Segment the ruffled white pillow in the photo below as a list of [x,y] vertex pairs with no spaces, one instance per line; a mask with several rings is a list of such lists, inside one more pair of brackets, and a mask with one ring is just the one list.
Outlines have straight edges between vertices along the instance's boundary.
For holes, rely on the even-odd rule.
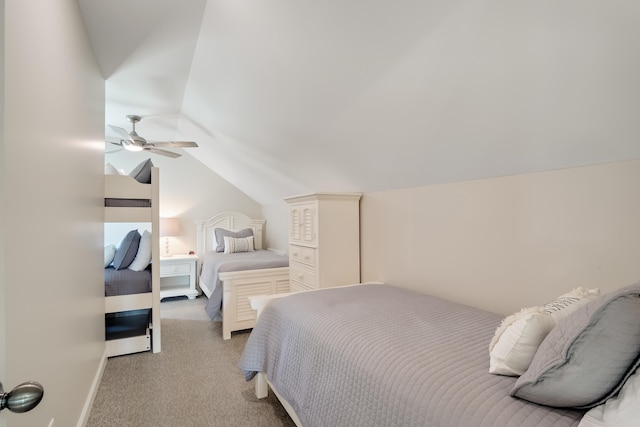
[[544,339],[558,322],[600,294],[600,289],[587,289],[580,287],[560,296],[555,300],[542,306],[529,307],[505,318],[497,329],[489,347],[490,351],[490,373],[494,374],[515,376],[522,375],[528,368],[538,348]]

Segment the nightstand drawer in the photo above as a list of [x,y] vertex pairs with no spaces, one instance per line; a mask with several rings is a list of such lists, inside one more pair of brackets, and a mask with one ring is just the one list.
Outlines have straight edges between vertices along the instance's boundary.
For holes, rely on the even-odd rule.
[[178,275],[191,274],[191,263],[184,263],[168,264],[162,263],[166,265],[161,264],[160,269],[160,275],[163,276]]

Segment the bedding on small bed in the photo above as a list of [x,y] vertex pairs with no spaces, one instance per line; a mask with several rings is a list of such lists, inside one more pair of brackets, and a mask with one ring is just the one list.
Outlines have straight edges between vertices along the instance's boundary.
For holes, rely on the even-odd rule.
[[204,255],[203,261],[202,272],[200,278],[201,282],[205,283],[213,291],[205,307],[205,309],[210,318],[217,321],[222,320],[220,311],[222,302],[223,291],[221,282],[218,278],[218,273],[225,272],[253,270],[284,267],[288,267],[288,257],[280,255],[272,251],[266,250],[255,250],[257,251],[230,253],[226,253],[211,251]]
[[106,268],[104,273],[105,279],[105,296],[110,296],[125,295],[152,292],[151,268],[149,267],[141,271],[134,271],[126,268],[118,270],[111,266]]
[[509,396],[517,378],[490,374],[488,344],[502,319],[499,315],[388,285],[360,285],[296,294],[274,301],[265,308],[249,338],[239,365],[248,381],[258,372],[264,372],[276,390],[292,407],[305,427],[343,426],[518,427],[576,427],[585,411],[551,408]]

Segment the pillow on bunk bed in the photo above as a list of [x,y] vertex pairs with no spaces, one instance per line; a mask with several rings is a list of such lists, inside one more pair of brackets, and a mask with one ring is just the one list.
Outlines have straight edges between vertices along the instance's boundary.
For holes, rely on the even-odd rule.
[[117,168],[111,164],[109,163],[108,162],[105,166],[105,175],[120,175],[120,174]]
[[148,159],[138,165],[131,171],[129,175],[133,177],[140,183],[149,184],[151,183],[151,168],[154,166],[150,159]]
[[237,238],[226,236],[224,236],[224,253],[250,252],[254,251],[254,240],[253,235],[245,238]]
[[127,234],[116,251],[113,262],[113,267],[117,270],[125,269],[131,264],[137,254],[141,236],[137,229],[135,229],[127,233]]
[[519,312],[505,318],[497,329],[489,347],[490,353],[490,373],[499,375],[516,376],[522,375],[528,368],[538,348],[544,339],[557,323],[590,301],[598,297],[600,293],[599,289],[588,289],[580,287],[560,296],[553,301],[541,306],[525,308]]
[[151,261],[152,253],[151,234],[148,230],[144,230],[142,234],[137,252],[135,257],[131,263],[127,268],[133,271],[142,271],[146,269],[149,265]]
[[114,259],[116,251],[116,246],[111,244],[104,247],[104,267],[106,268],[111,264]]
[[219,228],[215,228],[214,232],[217,244],[216,251],[219,252],[225,252],[225,243],[224,238],[225,236],[235,238],[244,238],[248,237],[253,236],[253,229],[249,228],[244,229],[236,232],[230,230]]

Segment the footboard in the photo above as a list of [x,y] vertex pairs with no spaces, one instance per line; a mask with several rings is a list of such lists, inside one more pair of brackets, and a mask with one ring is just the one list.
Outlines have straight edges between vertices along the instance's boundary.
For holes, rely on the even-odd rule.
[[256,311],[250,307],[249,297],[261,295],[269,295],[285,293],[289,293],[289,267],[219,273],[218,277],[223,285],[222,311],[223,323],[223,339],[230,339],[232,331],[254,328],[256,321]]

